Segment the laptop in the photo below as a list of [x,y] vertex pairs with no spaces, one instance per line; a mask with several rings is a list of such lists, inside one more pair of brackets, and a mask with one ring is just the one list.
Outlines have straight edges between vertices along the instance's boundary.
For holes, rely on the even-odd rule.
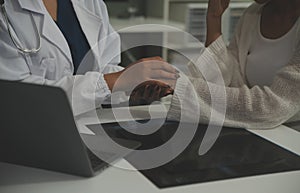
[[[1,131],[0,136],[0,162],[4,162],[32,167],[86,177],[90,177],[96,175],[110,165],[97,157],[93,152],[97,151],[108,157],[106,160],[115,161],[124,157],[125,155],[120,156],[110,152],[102,152],[101,146],[92,151],[85,145],[79,132],[76,126],[71,108],[65,92],[61,88],[22,83],[18,82],[2,81],[1,79],[0,84],[1,93],[0,98],[0,127]],[[120,139],[116,138],[115,141],[122,145],[130,148],[134,150],[140,146],[140,143],[130,140]],[[97,138],[101,136],[96,135],[91,137]]]

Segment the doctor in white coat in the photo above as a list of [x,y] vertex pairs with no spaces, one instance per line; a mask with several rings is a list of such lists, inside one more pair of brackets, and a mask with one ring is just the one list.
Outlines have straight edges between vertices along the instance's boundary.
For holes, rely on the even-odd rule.
[[138,65],[131,77],[130,75],[124,76],[120,84],[115,85],[116,81],[122,73],[129,70],[117,66],[120,62],[120,38],[110,25],[106,6],[102,0],[70,0],[72,4],[77,17],[91,50],[88,55],[94,57],[91,61],[89,56],[85,58],[79,69],[81,75],[74,75],[74,69],[71,52],[67,41],[55,22],[55,7],[57,4],[57,0],[5,0],[4,5],[12,31],[12,36],[20,47],[27,48],[35,48],[39,46],[39,36],[41,39],[41,49],[36,53],[23,53],[16,48],[9,34],[5,14],[0,14],[0,79],[28,82],[45,85],[57,86],[64,89],[72,102],[74,114],[76,115],[92,109],[94,104],[99,105],[110,97],[112,89],[120,90],[126,90],[128,85],[151,79],[174,79],[178,78],[176,70],[166,63],[162,62],[153,62],[153,59],[144,59],[140,64],[130,65],[134,66]]

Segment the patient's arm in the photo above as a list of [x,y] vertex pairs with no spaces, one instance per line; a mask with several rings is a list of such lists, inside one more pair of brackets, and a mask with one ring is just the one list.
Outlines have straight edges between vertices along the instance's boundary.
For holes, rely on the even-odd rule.
[[207,17],[207,31],[206,46],[208,46],[218,38],[222,34],[222,30],[221,26],[222,16],[226,9],[228,8],[230,0],[209,0],[208,6]]

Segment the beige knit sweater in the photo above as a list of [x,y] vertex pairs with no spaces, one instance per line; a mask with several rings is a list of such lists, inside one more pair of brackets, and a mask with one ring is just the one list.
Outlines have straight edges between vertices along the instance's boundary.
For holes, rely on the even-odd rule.
[[[300,120],[300,30],[300,19],[296,22],[297,32],[297,37],[295,37],[295,50],[290,50],[295,53],[292,59],[277,74],[271,86],[261,87],[257,86],[250,88],[247,83],[247,78],[245,73],[246,59],[254,33],[252,34],[253,28],[257,27],[256,23],[261,13],[262,5],[255,3],[247,9],[238,26],[233,40],[227,48],[222,37],[218,38],[215,42],[210,45],[201,56],[200,63],[196,64],[196,68],[204,64],[210,65],[211,61],[215,61],[221,70],[224,80],[226,93],[225,97],[226,101],[226,116],[224,126],[258,129],[272,128],[280,125],[286,122],[296,121]],[[207,124],[211,117],[211,97],[210,93],[218,99],[218,91],[222,90],[222,86],[216,83],[213,79],[206,79],[209,83],[202,78],[181,76],[176,85],[175,92],[170,109],[168,114],[168,118],[174,120],[180,120],[183,114],[187,115],[193,115],[199,106],[201,111],[200,121]],[[184,105],[179,104],[182,97]]]

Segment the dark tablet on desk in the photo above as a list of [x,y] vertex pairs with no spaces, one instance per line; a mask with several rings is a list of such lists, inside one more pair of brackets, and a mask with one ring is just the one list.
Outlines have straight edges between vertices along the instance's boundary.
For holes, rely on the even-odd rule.
[[[159,188],[165,188],[191,184],[251,176],[290,171],[300,170],[300,156],[293,153],[248,131],[243,129],[223,128],[221,134],[215,144],[209,152],[202,156],[198,156],[198,150],[207,127],[203,125],[199,125],[198,130],[191,144],[174,160],[160,167],[148,170],[139,171]],[[107,131],[114,130],[114,135],[120,135],[126,138],[136,140],[142,143],[140,149],[150,149],[161,145],[174,135],[179,124],[175,122],[166,122],[160,130],[148,136],[139,136],[131,134],[121,129],[117,123],[103,125]],[[189,129],[189,124],[185,124],[186,128]]]

